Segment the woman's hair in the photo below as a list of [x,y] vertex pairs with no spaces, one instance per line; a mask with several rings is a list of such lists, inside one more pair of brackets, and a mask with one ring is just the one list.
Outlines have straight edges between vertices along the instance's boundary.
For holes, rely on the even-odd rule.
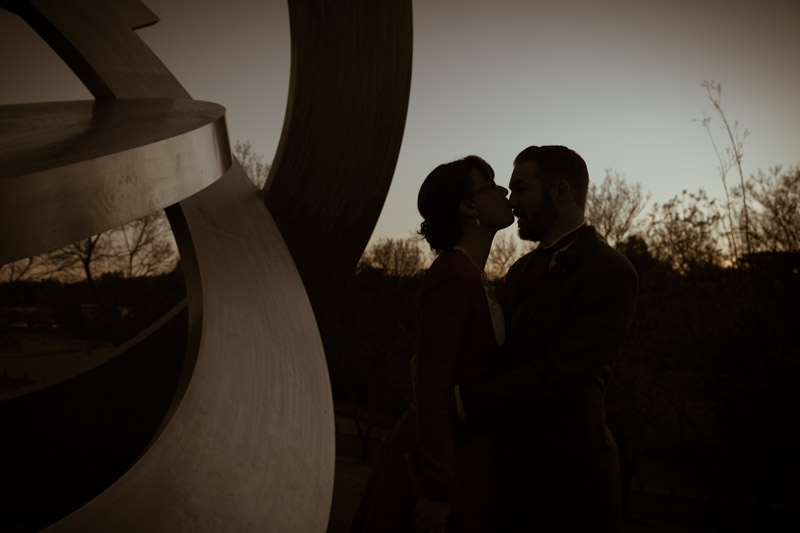
[[424,220],[418,233],[423,236],[434,251],[440,252],[456,245],[461,237],[461,214],[458,206],[462,200],[469,198],[472,192],[470,181],[471,170],[476,169],[489,180],[494,179],[494,171],[486,161],[474,154],[461,159],[439,165],[426,177],[419,191],[417,203],[418,209]]

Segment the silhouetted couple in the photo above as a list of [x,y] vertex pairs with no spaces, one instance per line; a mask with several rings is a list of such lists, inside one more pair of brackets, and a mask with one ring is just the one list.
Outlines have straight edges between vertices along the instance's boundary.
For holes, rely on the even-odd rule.
[[[427,176],[418,194],[418,209],[423,218],[420,232],[438,255],[421,282],[416,304],[416,352],[412,366],[415,400],[391,432],[379,456],[353,524],[353,532],[618,531],[620,487],[617,447],[605,419],[605,392],[614,359],[634,317],[638,276],[629,262],[597,236],[596,230],[583,221],[589,174],[584,161],[576,152],[561,146],[532,146],[522,151],[515,160],[508,190],[495,184],[493,170],[483,159],[473,156],[438,166]],[[483,270],[496,232],[511,225],[516,215],[520,238],[540,242],[538,247],[517,261],[508,271],[499,303]]]

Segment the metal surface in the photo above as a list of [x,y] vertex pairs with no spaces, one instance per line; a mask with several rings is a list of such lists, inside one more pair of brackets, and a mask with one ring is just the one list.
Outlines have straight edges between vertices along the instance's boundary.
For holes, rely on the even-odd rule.
[[[179,402],[174,402],[155,441],[123,477],[84,506],[51,526],[47,531],[325,531],[329,512],[334,468],[333,415],[327,371],[310,304],[304,293],[296,270],[259,195],[237,163],[220,181],[180,204],[186,220],[209,231],[191,230],[202,294],[202,332],[192,373],[184,376]],[[216,208],[209,209],[210,198]]]
[[[11,532],[38,531],[85,504],[121,477],[144,451],[155,436],[174,397],[174,392],[185,370],[183,357],[175,357],[185,345],[187,312],[184,306],[178,306],[112,357],[92,368],[36,384],[24,389],[4,394],[0,401],[0,417],[3,427],[3,437],[0,441],[0,455],[14,461],[6,461],[0,486],[0,530]],[[115,531],[113,523],[99,521],[82,531]]]
[[[322,346],[307,292],[318,310],[356,262],[372,230],[386,194],[400,146],[410,83],[411,35],[410,0],[371,2],[298,0],[290,2],[293,58],[292,77],[285,129],[266,193],[267,204],[276,212],[276,225],[259,192],[235,161],[222,178],[203,189],[203,177],[194,175],[199,192],[166,209],[179,247],[187,286],[186,353],[165,354],[158,360],[172,368],[151,400],[110,393],[119,389],[135,396],[148,370],[163,375],[147,353],[127,352],[70,380],[1,402],[0,410],[18,423],[21,447],[57,427],[59,435],[78,446],[87,439],[102,441],[104,431],[124,436],[127,408],[138,399],[147,402],[147,423],[136,424],[127,455],[115,458],[102,453],[83,455],[83,468],[106,472],[76,496],[55,490],[33,500],[8,499],[20,504],[14,515],[25,521],[28,512],[46,515],[47,531],[324,531],[328,520],[335,462],[332,398]],[[0,4],[18,13],[54,48],[98,100],[158,98],[188,99],[186,91],[130,28],[153,23],[155,18],[138,0],[4,0]],[[57,397],[64,407],[80,405],[82,425],[63,424],[58,409],[48,409]],[[59,488],[80,482],[80,470],[60,465],[65,474],[79,477],[59,480]],[[69,452],[52,441],[54,455],[69,463]],[[24,466],[14,465],[16,476],[25,477]],[[27,426],[33,413],[40,432]],[[92,419],[108,421],[107,427],[92,426]]]
[[392,179],[402,139],[410,91],[412,52],[412,13],[410,1],[341,0],[324,2],[306,1],[289,1],[292,46],[291,83],[284,129],[265,189],[265,198],[298,267],[315,310],[321,312],[353,270],[373,231]]
[[65,245],[90,235],[97,234],[162,209],[197,192],[222,176],[231,163],[223,106],[191,100],[108,100],[0,106],[0,228],[0,263],[4,264]]

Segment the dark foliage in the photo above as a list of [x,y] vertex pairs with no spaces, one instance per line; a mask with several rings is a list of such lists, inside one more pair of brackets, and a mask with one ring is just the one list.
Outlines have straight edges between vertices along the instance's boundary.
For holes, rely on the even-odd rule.
[[[615,372],[608,391],[608,421],[618,441],[626,489],[646,479],[646,489],[708,499],[719,504],[751,506],[756,515],[770,512],[770,505],[788,505],[796,491],[798,435],[800,429],[795,409],[800,404],[796,384],[800,379],[800,347],[794,325],[800,313],[800,255],[768,252],[743,258],[739,269],[724,268],[711,262],[678,271],[671,262],[659,260],[642,237],[633,236],[618,245],[639,272],[640,290],[636,319],[615,364]],[[366,268],[353,275],[334,308],[320,323],[332,380],[334,397],[338,405],[358,405],[362,425],[390,426],[405,409],[410,388],[407,368],[413,348],[413,303],[420,276],[394,276],[381,269]]]
[[408,405],[410,393],[409,362],[413,352],[413,311],[415,294],[420,280],[419,275],[407,276],[393,276],[380,269],[367,267],[361,269],[352,276],[335,304],[319,323],[329,368],[335,402],[346,404],[353,402],[369,411],[370,419],[389,426],[401,415]]
[[635,322],[615,366],[615,375],[608,392],[609,423],[618,439],[623,469],[630,479],[639,465],[657,465],[664,471],[683,472],[685,486],[674,488],[675,481],[664,481],[670,490],[685,491],[687,496],[707,497],[720,504],[725,501],[751,505],[768,514],[770,504],[788,505],[796,491],[798,431],[796,382],[800,377],[800,349],[794,325],[800,313],[800,276],[797,269],[798,254],[757,254],[741,269],[723,269],[709,264],[681,275],[650,257],[642,241],[630,240],[621,247],[635,265],[640,275],[640,292]]
[[[156,276],[128,278],[120,274],[105,274],[94,280],[92,287],[88,282],[66,283],[52,280],[36,281],[22,281],[0,284],[0,307],[29,306],[46,306],[52,310],[52,318],[58,326],[57,334],[70,337],[110,340],[116,345],[126,340],[149,325],[184,297],[185,289],[181,268],[177,267],[171,272]],[[8,327],[8,323],[0,323],[0,328]]]

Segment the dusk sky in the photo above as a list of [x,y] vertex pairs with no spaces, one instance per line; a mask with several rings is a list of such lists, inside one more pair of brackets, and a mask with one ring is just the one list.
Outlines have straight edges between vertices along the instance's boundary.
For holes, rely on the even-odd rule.
[[[416,194],[423,179],[435,165],[473,153],[482,156],[495,168],[498,183],[507,185],[515,154],[531,144],[562,144],[577,150],[587,161],[591,179],[600,181],[609,166],[652,192],[652,201],[662,202],[684,190],[706,189],[710,196],[723,196],[713,149],[704,129],[692,120],[714,112],[700,83],[705,79],[722,82],[722,103],[728,117],[751,131],[745,142],[743,166],[746,175],[777,164],[792,165],[800,162],[800,32],[800,0],[770,0],[733,3],[729,0],[626,0],[541,2],[514,0],[431,0],[414,2],[414,51],[412,87],[404,139],[391,189],[373,237],[405,237],[417,227]],[[284,1],[227,0],[223,1],[153,0],[144,1],[162,20],[138,33],[195,98],[225,105],[231,141],[247,139],[268,162],[274,158],[284,120],[290,69],[288,9]],[[0,104],[92,98],[55,54],[16,16],[0,9]],[[725,142],[716,117],[712,128],[720,144]]]

